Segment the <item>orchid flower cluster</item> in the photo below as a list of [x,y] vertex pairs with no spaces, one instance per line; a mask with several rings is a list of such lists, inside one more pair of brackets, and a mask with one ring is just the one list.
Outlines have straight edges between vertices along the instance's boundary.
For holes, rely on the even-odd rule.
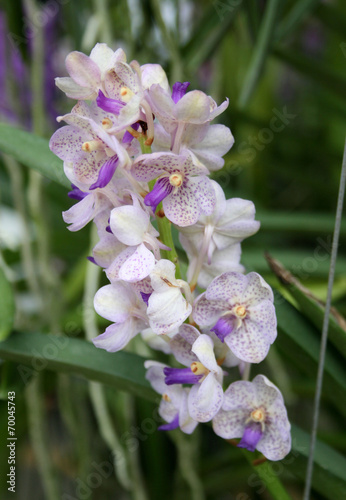
[[[188,91],[189,82],[175,82],[171,90],[164,69],[158,64],[139,65],[137,61],[127,62],[123,49],[112,51],[106,44],[97,44],[89,56],[74,51],[67,56],[66,65],[70,77],[58,78],[55,83],[69,97],[77,101],[71,112],[57,119],[68,124],[55,132],[50,141],[51,150],[64,161],[64,171],[73,186],[69,196],[78,202],[62,214],[71,231],[77,231],[93,220],[97,227],[99,240],[90,259],[104,270],[110,283],[97,291],[94,302],[96,312],[111,322],[104,332],[93,340],[95,346],[113,352],[122,350],[138,333],[151,348],[171,355],[173,367],[153,360],[145,362],[147,380],[162,397],[158,412],[166,423],[159,428],[167,431],[179,427],[187,434],[192,433],[199,423],[211,422],[215,433],[225,439],[242,438],[237,446],[262,452],[269,460],[280,460],[289,452],[291,444],[290,427],[281,392],[263,375],[257,375],[252,382],[245,380],[250,364],[262,362],[277,335],[275,311],[271,287],[254,271],[246,275],[240,261],[242,240],[259,230],[253,202],[237,198],[226,200],[222,188],[208,175],[224,166],[223,156],[232,148],[234,139],[228,127],[210,122],[228,107],[227,99],[219,107],[212,98],[199,90]],[[172,225],[178,230],[180,243],[188,258],[186,280],[182,279],[171,232]],[[225,381],[236,366],[242,379],[232,382],[225,391]]]

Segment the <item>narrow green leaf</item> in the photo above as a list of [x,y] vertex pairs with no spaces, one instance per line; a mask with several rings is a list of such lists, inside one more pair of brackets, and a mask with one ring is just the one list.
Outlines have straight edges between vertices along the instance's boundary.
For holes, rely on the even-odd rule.
[[[283,285],[297,302],[303,315],[307,317],[321,332],[322,330],[325,306],[306,288],[278,261],[267,255],[267,260],[271,268]],[[341,354],[346,358],[346,342],[345,319],[336,311],[332,308],[329,321],[329,338]]]
[[52,153],[49,148],[48,140],[25,131],[8,125],[4,123],[0,123],[0,151],[9,155],[24,165],[37,171],[49,179],[60,184],[65,187],[70,188],[70,183],[66,177],[63,170],[63,162]]
[[12,288],[5,275],[4,271],[0,268],[0,294],[1,298],[0,303],[0,341],[6,339],[10,333],[13,327],[15,311],[15,305],[14,296]]
[[[334,228],[335,218],[335,213],[331,214],[320,212],[321,213],[298,212],[294,213],[280,212],[269,212],[258,210],[255,217],[261,222],[261,231],[287,231],[289,232],[309,234],[314,233],[317,235],[321,235],[321,233],[328,233],[332,234]],[[331,251],[331,237],[330,241],[324,240],[320,243]],[[341,234],[346,234],[346,220],[343,220],[341,227]]]
[[223,39],[232,24],[241,5],[241,1],[236,4],[231,2],[227,2],[220,0],[213,0],[213,6],[206,10],[204,15],[201,20],[195,28],[192,36],[188,43],[181,49],[181,53],[189,73],[193,73],[196,69],[212,55],[215,54],[216,49]]
[[[279,334],[276,343],[286,360],[295,364],[304,372],[313,377],[316,376],[319,357],[320,333],[299,311],[285,300],[279,292],[275,291],[275,303]],[[346,416],[346,400],[345,396],[346,380],[346,374],[343,364],[337,356],[336,357],[330,348],[326,354],[323,396],[327,398]]]
[[280,3],[279,0],[269,0],[267,3],[266,9],[254,50],[247,73],[244,80],[241,93],[238,100],[238,108],[243,109],[245,108],[251,96],[260,77],[269,51],[278,11]]
[[[314,457],[314,471],[312,483],[313,489],[317,491],[326,498],[332,500],[346,498],[346,478],[345,474],[346,466],[346,460],[344,456],[319,440],[317,440]],[[310,435],[295,425],[292,425],[292,453],[282,461],[285,467],[296,476],[304,481],[305,478],[306,465],[309,452]]]
[[107,384],[119,390],[123,390],[144,398],[155,401],[155,394],[145,378],[144,358],[137,355],[125,352],[109,353],[96,347],[91,343],[81,340],[62,336],[46,335],[39,333],[31,333],[15,332],[4,341],[0,343],[0,358],[18,363],[17,369],[24,381],[35,372],[46,369],[66,373],[75,373],[88,379]]

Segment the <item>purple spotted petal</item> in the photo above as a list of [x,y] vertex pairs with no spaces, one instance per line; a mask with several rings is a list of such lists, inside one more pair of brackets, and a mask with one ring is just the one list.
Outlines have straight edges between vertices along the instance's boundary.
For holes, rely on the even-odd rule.
[[185,180],[182,186],[174,193],[163,199],[163,208],[166,216],[170,221],[179,226],[184,227],[192,225],[196,223],[199,217],[201,211],[197,200],[191,189],[187,186]]
[[196,375],[192,372],[190,368],[175,368],[165,367],[163,371],[165,375],[165,382],[167,385],[180,384],[195,384],[199,382],[203,375]]
[[158,427],[158,430],[162,431],[166,431],[173,430],[179,427],[179,412],[178,412],[170,423],[162,425],[163,426]]
[[193,385],[189,393],[188,402],[189,413],[193,419],[199,422],[206,422],[212,420],[221,408],[223,401],[223,390],[221,385],[211,371],[201,384]]
[[221,341],[224,342],[225,337],[231,333],[233,331],[234,327],[234,316],[232,315],[226,315],[221,317],[220,317],[217,322],[213,328],[211,328],[211,331],[214,332]]
[[261,429],[261,424],[258,422],[250,422],[245,428],[243,435],[241,440],[237,446],[241,448],[245,448],[251,452],[255,451],[256,447],[258,443],[262,437],[263,433]]
[[176,103],[184,96],[190,84],[190,82],[177,82],[173,85],[172,90],[172,100]]
[[118,161],[118,156],[114,155],[105,162],[100,169],[97,181],[91,185],[89,189],[93,190],[97,188],[103,188],[108,185],[114,174],[117,167]]
[[86,197],[89,193],[84,192],[79,189],[78,187],[73,184],[71,184],[72,189],[69,193],[68,191],[68,196],[72,199],[78,200],[79,201]]
[[158,179],[151,192],[146,195],[144,199],[144,203],[152,208],[154,214],[159,203],[171,193],[174,187],[170,183],[168,177]]
[[215,207],[216,201],[215,190],[214,192],[213,186],[209,178],[202,174],[201,176],[190,178],[187,184],[194,194],[195,198],[196,198],[201,209],[205,215],[211,215]]
[[107,98],[100,89],[99,92],[98,96],[96,100],[98,107],[107,112],[118,115],[120,111],[125,105],[126,103],[116,99]]

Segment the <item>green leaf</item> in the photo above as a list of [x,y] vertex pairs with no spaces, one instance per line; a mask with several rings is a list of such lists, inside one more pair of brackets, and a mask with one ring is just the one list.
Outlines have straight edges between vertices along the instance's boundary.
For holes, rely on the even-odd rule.
[[[317,373],[317,367],[319,358],[320,342],[320,332],[293,306],[286,301],[279,292],[274,291],[276,312],[278,324],[278,337],[275,344],[279,348],[286,360],[296,365],[305,373],[315,378]],[[323,395],[327,398],[346,416],[346,400],[345,396],[346,380],[346,374],[343,363],[330,347],[326,352]]]
[[[324,304],[320,301],[291,274],[280,262],[268,255],[267,260],[271,268],[281,282],[298,304],[302,312],[318,329],[321,333],[322,329],[325,309]],[[336,310],[332,308],[329,320],[329,338],[341,354],[346,358],[346,341],[345,320]]]
[[217,48],[230,28],[235,18],[242,1],[233,6],[231,1],[213,0],[213,6],[206,10],[205,14],[199,23],[195,28],[192,36],[188,43],[181,49],[181,53],[187,68],[187,72],[191,74],[199,68],[201,64],[207,60],[210,56],[214,55]]
[[[346,498],[346,478],[345,474],[346,466],[346,461],[345,457],[321,441],[317,439],[314,456],[314,470],[312,482],[313,488],[326,498],[332,500]],[[292,452],[282,462],[287,470],[291,472],[300,479],[305,480],[306,465],[310,449],[310,435],[296,426],[292,424]]]
[[267,56],[270,49],[271,42],[280,3],[279,0],[269,0],[266,5],[266,10],[261,25],[257,41],[256,42],[251,60],[242,86],[242,90],[238,100],[238,108],[243,109],[245,108],[251,96],[262,73]]
[[88,379],[107,384],[119,390],[123,390],[144,398],[155,401],[155,394],[145,377],[144,358],[137,355],[125,352],[110,353],[97,348],[91,343],[77,339],[49,334],[16,332],[0,344],[0,358],[18,363],[17,369],[24,381],[35,372],[46,369],[66,373],[75,373]]
[[6,339],[10,333],[13,327],[15,311],[15,305],[14,296],[12,288],[5,275],[4,271],[0,268],[0,294],[1,298],[0,303],[0,341]]
[[301,0],[294,3],[294,5],[288,14],[284,19],[278,26],[275,33],[275,37],[276,41],[280,40],[287,37],[297,28],[300,23],[304,21],[309,14],[320,2],[320,0]]
[[50,151],[48,140],[25,131],[8,125],[4,123],[0,123],[0,151],[9,155],[24,165],[37,171],[49,179],[60,184],[65,187],[70,188],[71,184],[66,177],[63,170],[63,162]]

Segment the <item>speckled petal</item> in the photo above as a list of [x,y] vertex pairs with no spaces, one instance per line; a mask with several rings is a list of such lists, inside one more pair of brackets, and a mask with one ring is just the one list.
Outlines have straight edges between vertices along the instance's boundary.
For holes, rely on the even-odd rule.
[[213,373],[210,373],[201,384],[197,384],[192,387],[188,399],[188,407],[191,417],[198,422],[207,422],[213,419],[222,406],[223,400],[223,390],[221,384],[218,382]]
[[224,393],[224,397],[223,410],[227,411],[237,409],[241,409],[246,411],[246,419],[250,416],[251,411],[256,407],[257,403],[257,393],[255,385],[251,382],[247,381],[236,381],[230,385]]
[[69,126],[64,126],[57,130],[50,139],[49,146],[52,152],[57,155],[60,159],[68,161],[74,161],[84,157],[88,154],[82,151],[82,144],[90,138],[86,132],[79,128],[67,125]]
[[186,388],[183,388],[182,396],[179,408],[179,425],[182,431],[187,434],[191,434],[195,429],[198,424],[198,422],[192,418],[189,412],[188,405],[188,398],[190,389]]
[[182,186],[176,192],[169,195],[162,201],[164,213],[168,219],[175,224],[182,227],[191,225],[196,223],[200,214],[201,210],[197,200],[192,190],[187,185],[185,181]]
[[228,304],[224,302],[210,301],[207,298],[206,293],[203,293],[195,300],[193,308],[193,317],[195,321],[199,326],[203,327],[207,326],[211,326],[216,323],[219,318]]
[[204,176],[199,176],[197,177],[190,178],[187,184],[192,191],[201,209],[205,215],[211,215],[215,207],[216,202],[215,193],[211,183],[208,177]]
[[209,286],[206,292],[208,300],[219,301],[223,301],[227,302],[231,299],[233,303],[236,302],[241,302],[243,295],[248,283],[247,277],[239,273],[231,272],[227,272],[214,279]]
[[207,133],[201,142],[190,144],[189,147],[201,163],[207,167],[209,171],[216,171],[223,167],[224,163],[222,156],[226,154],[230,150],[234,143],[234,138],[229,128],[220,124],[218,124],[209,126]]
[[275,308],[273,304],[270,300],[262,300],[262,301],[254,305],[249,306],[247,309],[249,318],[251,318],[251,322],[256,323],[259,333],[262,332],[266,337],[270,343],[274,342],[277,336],[277,321],[276,317]]
[[119,270],[119,278],[125,281],[130,282],[136,282],[140,281],[146,277],[153,269],[155,265],[155,258],[152,252],[146,248],[145,244],[141,244],[131,256],[126,261]]
[[241,408],[240,408],[229,411],[225,411],[221,409],[213,419],[212,423],[214,432],[219,436],[225,439],[231,439],[238,438],[242,437],[245,427],[245,422],[249,412]]
[[258,363],[262,361],[268,353],[271,344],[270,339],[261,324],[254,322],[247,318],[244,319],[239,329],[235,330],[226,337],[225,341],[234,354],[241,360],[252,363]]
[[199,124],[208,121],[210,113],[210,106],[209,97],[203,92],[198,90],[194,90],[185,94],[177,103],[174,107],[174,114],[177,120],[183,122],[194,123]]
[[243,298],[247,304],[251,304],[256,303],[262,300],[270,300],[272,303],[274,299],[272,289],[259,274],[255,272],[250,272],[246,277],[248,282],[243,294]]
[[275,461],[283,459],[291,450],[291,437],[290,433],[282,432],[280,428],[274,424],[267,425],[264,435],[257,445],[258,451],[262,452],[264,456],[270,460]]
[[164,381],[165,377],[163,370],[167,365],[156,361],[149,360],[144,362],[144,365],[147,371],[145,377],[150,383],[155,391],[160,394],[164,394],[167,389],[167,387]]

